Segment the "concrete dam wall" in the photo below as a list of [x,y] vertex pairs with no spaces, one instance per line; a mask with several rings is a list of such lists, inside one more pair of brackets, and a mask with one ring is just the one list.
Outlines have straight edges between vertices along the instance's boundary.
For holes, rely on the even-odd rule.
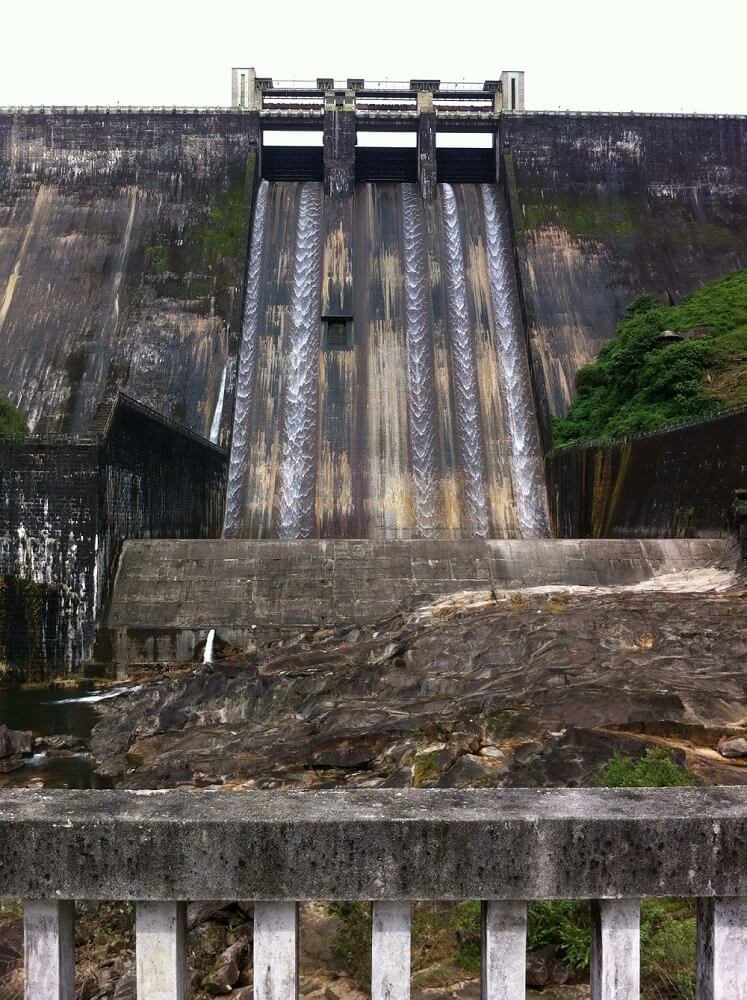
[[576,370],[593,359],[613,334],[626,305],[642,292],[677,301],[703,284],[747,265],[747,122],[744,118],[632,115],[537,114],[504,116],[501,122],[504,175],[509,193],[536,380],[543,407],[555,414],[565,414],[573,396]]
[[434,201],[424,201],[416,184],[358,183],[352,198],[326,198],[319,183],[261,183],[254,218],[227,505],[226,535],[249,538],[533,537],[549,532],[538,434],[505,205],[497,185],[441,184]]
[[634,538],[648,537],[717,536],[735,532],[737,526],[733,515],[736,493],[747,486],[747,408],[678,428],[657,432],[630,440],[557,450],[548,456],[546,463],[555,531],[559,537]]
[[228,443],[234,365],[239,339],[248,217],[257,137],[246,116],[234,114],[123,113],[113,112],[0,113],[0,391],[22,410],[35,433],[79,433],[87,430],[106,391],[119,388],[200,434]]

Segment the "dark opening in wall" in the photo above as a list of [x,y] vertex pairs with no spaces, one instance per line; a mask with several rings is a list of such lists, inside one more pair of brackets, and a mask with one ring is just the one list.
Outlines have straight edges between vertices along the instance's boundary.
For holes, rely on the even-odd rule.
[[511,110],[515,110],[517,105],[516,98],[516,84],[517,82],[515,77],[511,77]]
[[494,183],[496,179],[496,162],[495,153],[492,148],[437,148],[437,179],[439,183],[447,182],[454,183]]
[[333,317],[325,320],[325,329],[324,346],[326,350],[345,350],[352,347],[352,318]]
[[366,147],[357,146],[355,153],[355,181],[387,181],[415,183],[417,179],[417,150],[413,148],[381,147]]
[[324,177],[323,148],[316,146],[280,146],[264,145],[262,152],[262,175],[264,179],[272,181],[323,181]]

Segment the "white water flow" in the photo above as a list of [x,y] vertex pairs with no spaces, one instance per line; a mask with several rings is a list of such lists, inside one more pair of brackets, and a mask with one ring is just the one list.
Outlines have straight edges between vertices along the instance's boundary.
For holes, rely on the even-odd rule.
[[481,186],[486,234],[488,268],[498,348],[498,361],[510,439],[510,460],[514,499],[520,533],[523,538],[547,537],[550,533],[546,490],[523,326],[520,315],[508,221],[494,186],[485,184]]
[[209,664],[213,663],[214,653],[215,629],[210,629],[207,636],[204,650],[203,661],[204,664]]
[[321,226],[321,186],[309,183],[304,184],[300,195],[293,275],[284,415],[282,436],[283,448],[280,472],[279,519],[279,534],[281,538],[301,538],[310,535],[315,491],[315,460],[320,330],[320,298],[322,251]]
[[472,341],[464,248],[455,194],[451,184],[443,184],[441,188],[442,232],[445,261],[445,280],[448,328],[452,352],[457,424],[466,511],[473,536],[487,537],[489,524],[483,471],[484,463],[474,346]]
[[421,200],[415,185],[405,185],[402,190],[405,309],[407,356],[409,431],[411,459],[415,492],[416,516],[416,535],[431,536],[436,530],[438,522],[438,490],[433,357],[431,347],[425,251]]
[[268,182],[262,181],[259,187],[255,206],[250,253],[247,271],[241,345],[238,373],[224,525],[224,537],[235,536],[240,519],[242,503],[242,486],[247,467],[250,411],[254,392],[260,307],[261,303],[261,278],[263,264],[268,195]]
[[212,421],[210,433],[210,438],[211,443],[217,443],[219,435],[224,403],[227,366],[224,366],[220,385],[218,398]]

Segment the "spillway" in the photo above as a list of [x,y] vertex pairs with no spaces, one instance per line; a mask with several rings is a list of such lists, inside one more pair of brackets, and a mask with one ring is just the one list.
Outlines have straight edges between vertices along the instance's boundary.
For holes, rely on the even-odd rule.
[[258,331],[262,298],[261,291],[268,196],[268,182],[262,181],[258,189],[255,207],[249,261],[248,266],[235,406],[224,525],[224,537],[232,537],[237,534],[242,507],[242,497],[248,457],[249,423],[256,370]]
[[509,432],[511,474],[520,533],[523,538],[547,537],[550,533],[546,490],[524,333],[519,310],[518,296],[506,210],[494,185],[481,185],[486,237],[486,249],[493,310],[499,349],[498,357]]
[[465,255],[457,203],[453,187],[448,183],[441,186],[442,230],[445,269],[448,330],[452,351],[454,386],[458,432],[458,440],[465,504],[472,535],[484,538],[490,533],[484,479],[484,463],[477,372],[468,301]]
[[294,264],[283,432],[283,448],[280,475],[279,518],[278,532],[281,538],[302,538],[311,535],[314,502],[316,426],[318,395],[318,376],[320,337],[321,225],[321,190],[316,184],[306,184],[300,198]]
[[434,368],[430,318],[429,314],[426,253],[422,212],[422,202],[418,189],[412,185],[405,185],[402,192],[403,245],[407,358],[409,431],[411,462],[413,474],[416,521],[415,533],[420,536],[431,536],[437,531],[439,505],[435,415]]

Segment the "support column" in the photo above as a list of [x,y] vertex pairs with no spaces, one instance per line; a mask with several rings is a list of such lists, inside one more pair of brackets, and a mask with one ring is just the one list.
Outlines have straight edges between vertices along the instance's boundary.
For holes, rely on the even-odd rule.
[[411,945],[411,902],[374,902],[372,909],[372,953],[371,996],[372,1000],[409,1000],[410,993]]
[[70,901],[27,901],[24,906],[25,1000],[73,1000],[75,975],[74,968],[75,956],[74,933],[74,903]]
[[432,200],[436,197],[437,183],[437,146],[436,142],[437,130],[436,114],[432,104],[432,95],[428,95],[431,99],[430,110],[421,110],[418,117],[417,151],[418,179],[422,195],[425,200]]
[[728,899],[698,899],[697,966],[697,1000],[747,1000],[747,897]]
[[256,902],[254,912],[254,1000],[295,1000],[298,995],[298,908],[295,902]]
[[143,902],[136,905],[136,963],[137,997],[146,997],[150,1000],[185,1000],[187,993],[186,939],[186,902]]
[[326,194],[333,197],[344,197],[352,195],[354,189],[355,175],[356,121],[354,107],[354,91],[345,91],[344,94],[328,93],[325,99],[325,107],[323,133],[324,157],[324,189]]
[[640,1000],[640,900],[623,899],[619,900],[601,900],[592,904],[591,991],[591,1000]]
[[482,1000],[515,1000],[524,996],[526,971],[527,904],[519,901],[489,901],[482,904],[482,937],[481,994]]

